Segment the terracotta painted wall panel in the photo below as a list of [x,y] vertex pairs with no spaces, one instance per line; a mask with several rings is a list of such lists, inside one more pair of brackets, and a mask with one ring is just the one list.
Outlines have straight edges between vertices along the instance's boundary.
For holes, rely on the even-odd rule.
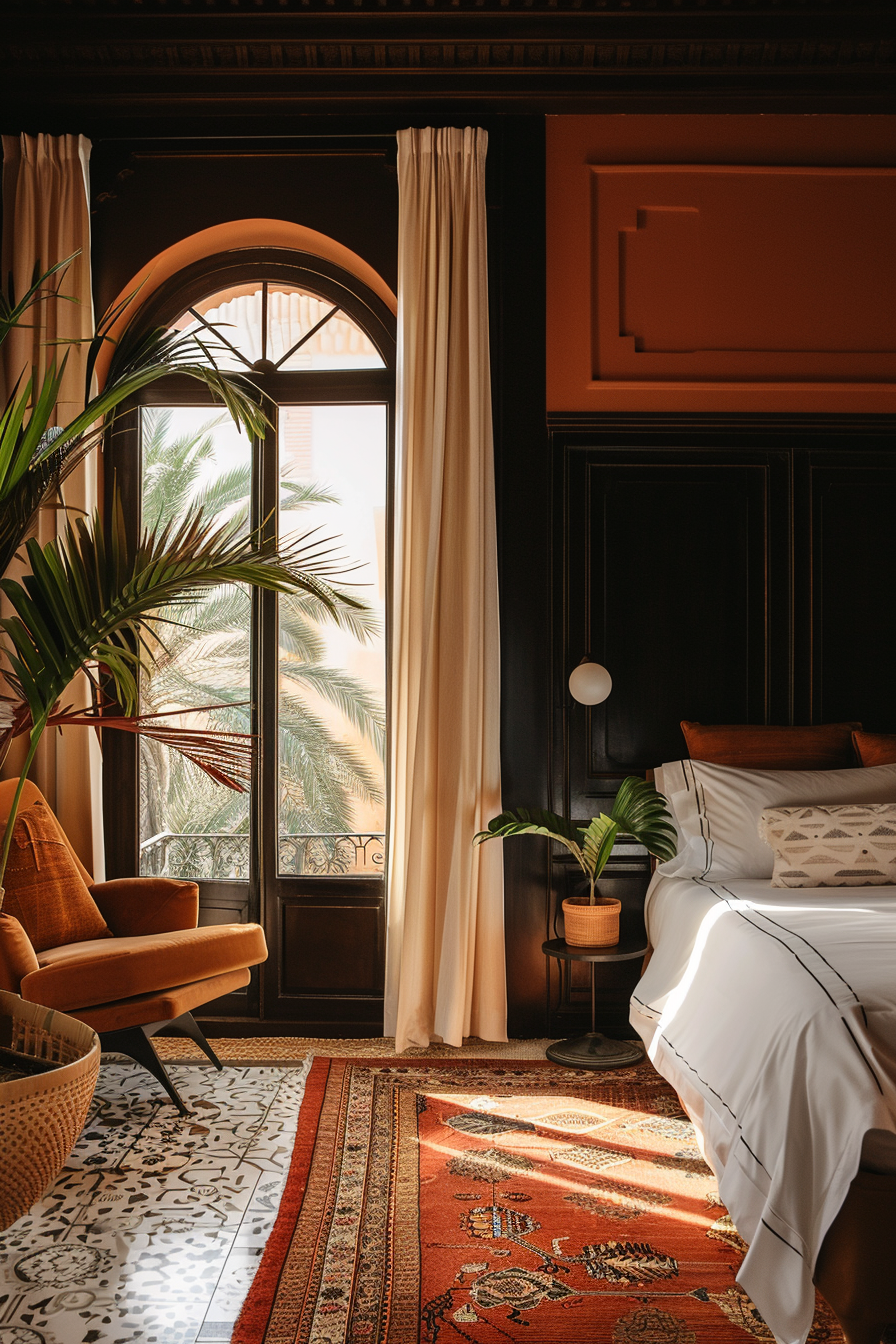
[[[610,118],[549,118],[548,203],[548,409],[556,411],[631,410],[896,411],[896,167],[821,164],[825,118],[781,119],[799,123],[790,152],[805,157],[804,164],[708,163],[615,163],[604,125],[605,162],[597,163],[589,123]],[[749,130],[756,129],[756,153],[770,149],[767,118],[733,118],[732,157],[749,158]],[[725,134],[716,127],[709,143],[700,146],[701,118],[681,118],[680,152],[723,148]],[[636,139],[628,124],[615,153]],[[831,151],[845,158],[842,133]],[[667,134],[664,158],[673,147]]]

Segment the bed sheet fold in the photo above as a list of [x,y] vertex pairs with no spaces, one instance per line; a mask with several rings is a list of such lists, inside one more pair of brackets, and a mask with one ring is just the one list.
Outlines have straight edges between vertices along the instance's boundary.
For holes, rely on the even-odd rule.
[[632,998],[631,1017],[657,1070],[675,1087],[700,1134],[706,1157],[718,1177],[721,1197],[749,1248],[738,1277],[780,1344],[803,1344],[814,1315],[813,1271],[819,1248],[859,1166],[866,1133],[877,1130],[877,1151],[886,1154],[896,1141],[896,887],[776,890],[767,881],[743,879],[721,883],[656,875],[647,894],[647,930],[654,952]]

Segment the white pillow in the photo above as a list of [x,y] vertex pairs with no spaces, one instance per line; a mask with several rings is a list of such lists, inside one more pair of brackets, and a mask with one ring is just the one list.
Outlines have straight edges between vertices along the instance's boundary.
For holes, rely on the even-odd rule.
[[678,856],[659,866],[658,871],[668,876],[705,877],[710,880],[741,877],[772,878],[774,855],[759,833],[759,818],[764,808],[792,805],[878,802],[896,802],[896,764],[843,770],[788,771],[746,770],[698,761],[687,760],[663,764],[660,780],[678,833]]

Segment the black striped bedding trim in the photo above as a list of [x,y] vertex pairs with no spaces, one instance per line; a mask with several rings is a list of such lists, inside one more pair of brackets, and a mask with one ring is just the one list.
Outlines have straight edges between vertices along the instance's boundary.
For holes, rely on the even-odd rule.
[[[795,949],[787,944],[784,939],[747,917],[746,911],[733,908],[731,900],[741,901],[747,899],[736,895],[720,884],[721,893],[715,886],[701,878],[692,879],[728,906],[730,910],[752,927],[777,942],[789,952],[815,982],[835,1009],[853,1044],[871,1075],[880,1094],[884,1095],[882,1085],[871,1063],[852,1032],[835,999]],[[867,1025],[867,1015],[863,1005],[852,988],[812,943],[801,935],[795,935],[818,956],[838,977],[851,993],[861,1010]],[[793,932],[774,920],[768,920],[788,933]],[[751,908],[751,912],[762,918],[762,913]],[[721,892],[728,892],[728,896],[722,895]]]
[[785,1238],[762,1217],[761,1223],[790,1249],[802,1258],[805,1258],[802,1252]]

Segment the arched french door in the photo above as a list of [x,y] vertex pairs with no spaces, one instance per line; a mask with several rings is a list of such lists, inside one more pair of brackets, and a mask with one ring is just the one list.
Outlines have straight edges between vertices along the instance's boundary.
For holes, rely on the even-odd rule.
[[133,525],[173,518],[195,501],[221,520],[236,516],[274,536],[310,533],[314,544],[335,551],[346,582],[366,608],[333,621],[312,599],[221,588],[170,618],[160,670],[143,686],[143,711],[185,710],[184,722],[253,731],[259,738],[252,790],[240,795],[222,789],[177,755],[154,742],[111,744],[105,776],[109,870],[161,874],[198,880],[202,923],[258,918],[265,927],[272,955],[246,993],[215,1005],[226,1017],[300,1024],[304,1033],[335,1035],[381,1029],[384,944],[386,620],[394,369],[394,317],[377,296],[338,266],[306,254],[247,249],[208,259],[168,281],[139,316],[141,324],[189,329],[215,345],[218,366],[245,373],[263,397],[271,425],[263,440],[249,443],[204,393],[173,378],[154,383],[131,413],[107,461],[107,472],[118,480]]

